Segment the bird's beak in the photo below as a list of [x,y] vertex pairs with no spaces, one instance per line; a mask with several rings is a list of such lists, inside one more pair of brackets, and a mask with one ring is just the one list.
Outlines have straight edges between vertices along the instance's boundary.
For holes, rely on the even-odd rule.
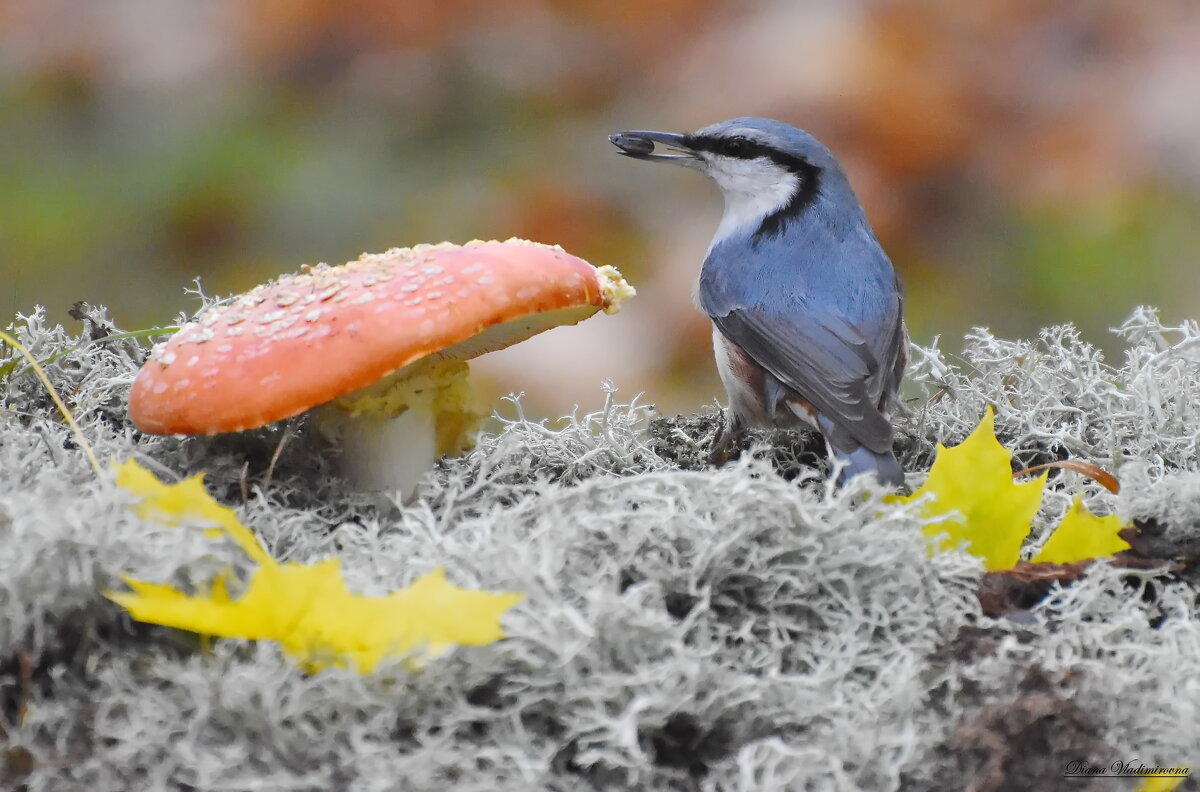
[[[673,162],[677,164],[690,164],[697,160],[694,150],[688,146],[685,135],[681,134],[650,131],[625,131],[608,136],[609,140],[619,149],[621,154],[637,159]],[[659,144],[677,153],[655,153],[655,144]]]

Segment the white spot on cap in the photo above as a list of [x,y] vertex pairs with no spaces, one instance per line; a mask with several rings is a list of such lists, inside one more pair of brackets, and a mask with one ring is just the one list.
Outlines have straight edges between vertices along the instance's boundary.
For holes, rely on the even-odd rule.
[[331,335],[333,331],[328,325],[318,325],[314,327],[307,333],[306,338],[310,340],[316,340]]
[[268,386],[281,379],[282,377],[280,373],[277,372],[260,379],[260,385],[264,386]]
[[441,266],[434,264],[429,264],[421,268],[422,272],[428,275],[435,275],[440,274],[445,271]]
[[219,353],[227,353],[233,350],[233,345],[229,344],[222,344],[217,347]]
[[420,288],[418,284],[410,282],[401,287],[400,286],[400,291],[409,292],[414,292]]
[[153,393],[157,394],[161,394],[165,392],[168,388],[167,383],[159,381],[155,384],[153,388]]
[[175,353],[170,351],[167,351],[162,353],[160,362],[164,365],[171,365],[176,361],[177,357]]
[[228,327],[225,332],[226,337],[235,337],[244,334],[245,328],[243,327]]
[[174,384],[173,389],[177,391],[183,390],[190,386],[190,379],[185,378],[178,381]]
[[461,274],[467,275],[471,275],[483,269],[483,264],[477,262],[466,267],[461,270]]
[[284,311],[280,310],[272,311],[265,314],[259,318],[259,322],[264,324],[276,321],[280,319],[284,316]]
[[363,305],[374,300],[374,295],[369,292],[364,292],[352,300],[351,299],[351,304],[356,305]]
[[197,365],[200,360],[200,355],[192,355],[188,360],[186,365],[190,367]]
[[440,299],[443,295],[443,293],[439,291],[432,291],[426,295],[428,299],[435,300]]

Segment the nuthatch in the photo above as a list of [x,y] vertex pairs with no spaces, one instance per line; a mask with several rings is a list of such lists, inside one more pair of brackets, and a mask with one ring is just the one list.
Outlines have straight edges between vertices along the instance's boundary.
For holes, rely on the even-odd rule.
[[[906,366],[907,335],[902,316],[903,292],[898,277],[876,238],[842,168],[828,149],[807,132],[771,119],[745,117],[728,120],[688,134],[630,130],[609,137],[627,157],[685,165],[712,178],[723,191],[726,206],[701,270],[695,299],[712,320],[715,358],[729,401],[724,427],[714,443],[713,460],[726,458],[732,438],[747,427],[795,428],[805,423],[816,427],[825,439],[833,456],[842,462],[839,484],[858,474],[873,473],[885,484],[901,486],[905,476],[892,450],[893,429],[888,415]],[[674,153],[654,153],[657,143]]]

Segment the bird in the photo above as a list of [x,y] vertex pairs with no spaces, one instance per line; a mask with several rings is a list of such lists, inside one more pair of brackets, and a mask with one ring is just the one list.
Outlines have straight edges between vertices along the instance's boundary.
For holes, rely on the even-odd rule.
[[779,120],[741,116],[688,133],[625,131],[608,136],[621,154],[635,159],[686,166],[713,179],[724,194],[724,210],[700,271],[693,299],[712,321],[715,362],[729,401],[724,420],[715,436],[710,457],[717,464],[728,459],[730,446],[748,428],[817,428],[833,457],[840,462],[835,483],[840,487],[856,476],[872,473],[884,486],[903,487],[905,474],[894,453],[891,414],[907,361],[908,336],[903,317],[904,290],[843,170],[830,150],[809,133]]

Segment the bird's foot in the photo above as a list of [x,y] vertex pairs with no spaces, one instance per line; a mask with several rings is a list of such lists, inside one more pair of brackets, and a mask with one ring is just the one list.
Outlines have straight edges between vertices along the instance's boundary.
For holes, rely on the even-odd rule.
[[719,425],[711,443],[708,456],[709,463],[715,467],[721,467],[737,456],[735,450],[741,435],[741,430],[731,427],[727,421],[722,421]]

